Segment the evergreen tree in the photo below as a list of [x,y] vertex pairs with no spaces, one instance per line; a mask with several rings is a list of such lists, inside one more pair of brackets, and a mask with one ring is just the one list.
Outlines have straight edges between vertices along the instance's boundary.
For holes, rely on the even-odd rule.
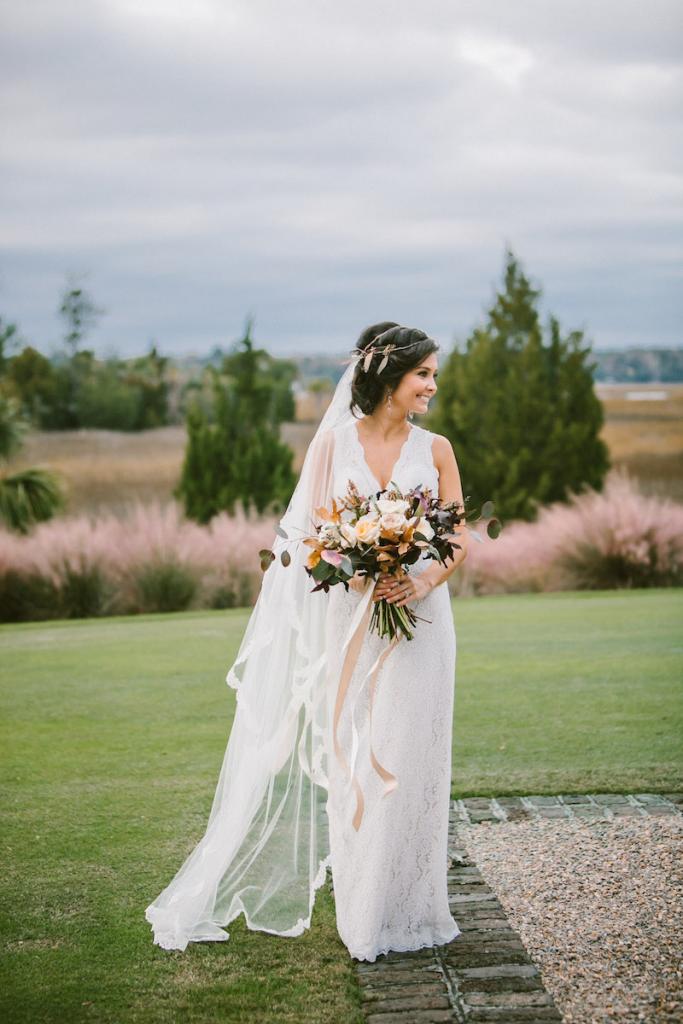
[[70,280],[60,296],[59,313],[65,323],[65,341],[64,358],[57,361],[56,368],[61,396],[59,405],[55,412],[55,427],[76,429],[82,426],[79,414],[79,393],[90,376],[94,362],[94,351],[80,349],[86,335],[105,311],[96,305],[87,291],[78,284],[76,280]]
[[490,497],[500,518],[534,519],[538,505],[566,499],[568,489],[579,491],[585,483],[599,490],[609,465],[607,447],[598,435],[603,423],[603,408],[595,393],[588,346],[583,345],[583,332],[575,331],[563,338],[556,317],[549,316],[549,340],[545,345],[536,305],[540,292],[532,287],[511,251],[507,249],[504,288],[497,294],[484,325],[474,329],[463,350],[452,351],[441,370],[437,400],[428,427],[450,438],[459,462],[465,492],[476,506]]
[[169,417],[169,383],[167,378],[168,358],[161,356],[155,343],[146,355],[121,365],[121,374],[124,385],[136,393],[137,407],[134,429],[142,430],[167,425]]
[[96,322],[104,310],[96,305],[86,290],[79,286],[75,281],[70,281],[67,285],[62,294],[60,301],[59,312],[65,323],[66,331],[64,340],[67,350],[71,357],[75,356],[85,335]]
[[36,427],[51,427],[52,409],[57,402],[58,392],[57,376],[51,362],[44,356],[31,346],[25,346],[22,351],[7,360],[5,371],[5,383],[8,390],[17,397],[21,404],[23,413],[27,416]]
[[295,478],[292,467],[293,451],[279,440],[279,428],[286,412],[294,409],[283,398],[283,380],[287,377],[279,368],[273,372],[274,361],[265,350],[254,348],[249,323],[244,337],[224,359],[220,371],[211,366],[206,370],[212,377],[212,401],[208,410],[196,402],[191,405],[187,415],[188,439],[181,478],[176,494],[183,499],[187,516],[205,523],[222,510],[233,511],[240,502],[247,513],[253,506],[259,513],[284,510],[294,488]]
[[18,341],[17,328],[15,324],[6,322],[0,316],[0,377],[5,373],[10,349],[16,345]]

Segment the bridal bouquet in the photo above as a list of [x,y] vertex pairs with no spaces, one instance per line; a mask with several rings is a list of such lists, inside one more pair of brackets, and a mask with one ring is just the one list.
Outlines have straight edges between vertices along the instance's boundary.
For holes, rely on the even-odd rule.
[[[434,497],[429,489],[417,487],[403,494],[396,486],[366,498],[359,493],[354,483],[350,481],[346,495],[339,499],[332,499],[332,508],[319,507],[314,514],[323,521],[316,527],[317,535],[302,541],[312,549],[307,560],[306,571],[317,583],[313,591],[328,591],[331,585],[342,583],[348,592],[348,582],[356,573],[374,578],[380,573],[400,576],[423,555],[443,564],[460,545],[452,539],[456,529],[465,520],[465,507],[454,502],[446,503]],[[409,640],[413,638],[412,628],[420,617],[406,605],[398,606],[381,599],[375,602],[369,629],[392,639],[400,632]]]

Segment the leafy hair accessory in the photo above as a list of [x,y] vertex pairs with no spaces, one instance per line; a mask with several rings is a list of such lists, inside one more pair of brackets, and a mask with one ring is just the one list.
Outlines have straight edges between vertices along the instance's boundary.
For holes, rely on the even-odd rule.
[[363,349],[353,348],[352,353],[356,361],[363,360],[362,365],[363,370],[366,374],[371,366],[373,356],[381,352],[382,356],[376,372],[378,376],[385,368],[388,362],[389,356],[392,352],[414,347],[418,343],[419,339],[402,346],[398,346],[392,343],[389,343],[383,346],[377,345],[377,340],[389,331],[385,331],[378,335],[372,340],[371,347],[367,349]]

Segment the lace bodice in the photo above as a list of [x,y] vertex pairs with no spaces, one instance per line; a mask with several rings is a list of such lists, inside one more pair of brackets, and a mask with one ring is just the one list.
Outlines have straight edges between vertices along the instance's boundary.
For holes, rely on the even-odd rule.
[[[403,491],[419,485],[431,488],[434,496],[438,497],[439,477],[433,458],[432,446],[435,435],[430,431],[418,425],[410,424],[410,431],[392,471],[391,478]],[[353,479],[361,493],[372,493],[382,488],[374,476],[367,463],[355,420],[336,432],[333,469],[335,496],[346,492],[348,480]]]

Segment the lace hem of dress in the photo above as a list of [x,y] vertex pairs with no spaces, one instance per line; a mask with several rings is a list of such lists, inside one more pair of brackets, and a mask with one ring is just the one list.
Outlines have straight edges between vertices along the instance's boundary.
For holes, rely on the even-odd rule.
[[355,950],[347,946],[350,954],[354,959],[375,962],[378,956],[393,952],[413,952],[419,949],[447,944],[463,934],[454,919],[451,928],[445,931],[437,928],[427,927],[419,930],[408,945],[385,939],[385,944],[375,947]]

